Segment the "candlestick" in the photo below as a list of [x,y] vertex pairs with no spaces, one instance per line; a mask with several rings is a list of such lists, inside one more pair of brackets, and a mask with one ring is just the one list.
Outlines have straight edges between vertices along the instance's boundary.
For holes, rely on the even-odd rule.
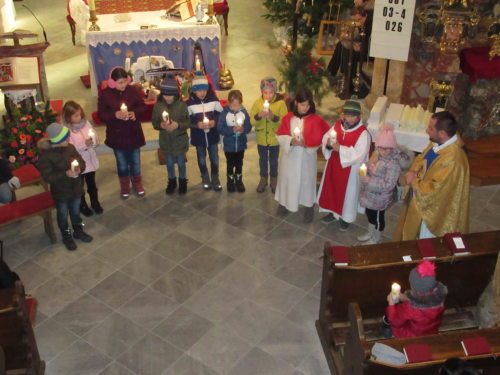
[[169,117],[169,113],[167,111],[163,111],[162,113],[162,117],[163,121],[168,122],[170,121]]
[[267,100],[265,100],[263,106],[263,110],[266,112],[268,112],[270,107],[269,101]]
[[89,129],[88,134],[88,135],[91,139],[94,146],[95,145],[97,144],[96,135],[93,129]]
[[336,143],[337,141],[337,133],[333,127],[330,131],[330,137],[331,143]]
[[367,167],[365,163],[362,163],[359,170],[359,175],[363,177],[367,175]]
[[79,167],[79,163],[76,159],[71,162],[71,169],[73,172],[77,172],[77,171]]
[[209,119],[206,117],[203,118],[203,123],[205,127],[204,130],[205,133],[207,133],[211,130],[208,127],[209,123]]
[[195,65],[195,71],[201,71],[201,62],[198,56],[196,56]]
[[295,127],[293,131],[294,135],[297,140],[300,140],[301,136],[301,130],[299,126],[298,126],[296,127]]
[[391,289],[391,296],[394,301],[395,301],[399,298],[401,290],[401,286],[397,283],[393,283]]
[[215,15],[214,11],[214,7],[213,0],[208,0],[208,3],[207,14],[209,17],[207,21],[206,22],[207,25],[212,25],[217,24],[217,22],[214,17]]

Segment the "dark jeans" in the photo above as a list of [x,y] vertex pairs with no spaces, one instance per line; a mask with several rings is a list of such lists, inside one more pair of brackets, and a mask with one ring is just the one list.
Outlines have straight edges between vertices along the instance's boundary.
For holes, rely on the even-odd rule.
[[206,154],[208,149],[208,153],[211,165],[211,173],[214,177],[219,174],[219,165],[218,148],[218,144],[213,144],[208,147],[200,146],[196,146],[197,158],[199,168],[202,176],[208,174],[208,170],[206,162]]
[[77,226],[82,225],[82,220],[80,214],[80,207],[81,197],[74,198],[65,200],[56,200],[55,202],[57,214],[57,220],[58,226],[60,230],[63,234],[68,231],[69,227],[68,222],[68,213],[73,227]]
[[178,165],[179,177],[181,179],[185,179],[186,177],[186,166],[185,155],[183,154],[181,155],[166,155],[166,167],[169,180],[170,179],[174,179],[176,178],[175,167],[175,163],[179,164]]
[[118,175],[120,177],[137,176],[141,175],[141,171],[140,148],[136,148],[131,150],[127,150],[113,149],[115,155],[117,167]]
[[278,145],[274,146],[266,146],[258,145],[259,162],[260,172],[260,176],[267,178],[269,174],[268,169],[268,165],[270,169],[270,177],[277,177],[278,173],[278,167],[279,147]]
[[365,210],[367,218],[369,223],[375,225],[375,229],[380,230],[378,231],[383,231],[385,227],[385,210],[374,210],[366,208]]
[[227,174],[228,176],[234,174],[242,174],[243,161],[244,157],[244,151],[240,151],[238,152],[225,152],[225,154],[227,161]]
[[[87,192],[91,193],[97,191],[97,188],[95,180],[95,170],[94,172],[90,172],[83,174],[80,175],[81,178],[83,183],[83,187],[87,186]],[[84,191],[83,196],[86,195]]]

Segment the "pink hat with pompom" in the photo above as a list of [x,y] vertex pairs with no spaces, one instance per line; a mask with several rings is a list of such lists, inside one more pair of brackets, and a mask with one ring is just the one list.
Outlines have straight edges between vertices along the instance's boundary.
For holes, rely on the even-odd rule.
[[389,124],[385,124],[380,127],[380,128],[376,138],[375,143],[377,147],[388,148],[395,148],[397,144],[396,139],[394,132],[393,126]]

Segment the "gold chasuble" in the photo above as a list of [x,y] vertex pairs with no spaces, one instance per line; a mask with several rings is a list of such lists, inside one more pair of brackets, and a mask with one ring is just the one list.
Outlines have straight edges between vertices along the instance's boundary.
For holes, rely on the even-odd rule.
[[438,237],[450,232],[456,232],[467,233],[469,224],[469,167],[466,155],[462,148],[463,143],[459,136],[457,141],[436,152],[439,156],[433,161],[428,170],[426,170],[426,161],[423,156],[435,145],[431,142],[426,148],[415,160],[410,169],[418,175],[411,184],[412,195],[408,196],[409,201],[406,212],[402,212],[399,223],[394,236],[394,240],[412,240],[417,238],[423,220],[430,232]]

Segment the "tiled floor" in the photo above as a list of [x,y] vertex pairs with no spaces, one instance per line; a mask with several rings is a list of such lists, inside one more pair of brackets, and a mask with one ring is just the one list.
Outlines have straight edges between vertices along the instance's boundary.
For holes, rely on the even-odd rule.
[[[256,147],[252,141],[245,157],[244,176],[247,193],[202,192],[194,151],[188,153],[189,192],[185,197],[164,195],[166,175],[163,165],[159,167],[154,150],[142,152],[142,163],[147,195],[141,199],[134,197],[122,202],[118,197],[118,187],[113,157],[108,154],[101,155],[101,168],[97,174],[104,215],[86,219],[88,232],[95,237],[91,244],[81,244],[76,252],[67,252],[61,244],[51,245],[44,234],[40,218],[35,218],[2,229],[0,236],[6,241],[6,259],[24,281],[27,290],[40,300],[35,332],[42,357],[47,362],[47,375],[107,374],[229,375],[306,375],[329,374],[314,326],[318,314],[322,247],[327,240],[352,246],[366,221],[362,215],[348,232],[340,233],[336,224],[322,225],[317,215],[312,224],[302,225],[302,212],[281,217],[276,214],[277,205],[269,192],[257,195],[258,165]],[[256,93],[259,77],[275,71],[270,56],[277,56],[267,44],[272,29],[258,15],[261,11],[259,1],[232,2],[230,36],[222,42],[237,82],[246,82],[244,92]],[[72,55],[60,45],[69,43],[69,31],[59,31],[63,23],[57,20],[50,22],[48,7],[53,1],[24,1],[38,9],[50,35],[56,34],[55,51],[47,59],[51,91],[62,93],[65,87],[53,70],[65,63],[64,75],[72,76],[68,94],[58,96],[91,103],[88,91],[83,91],[74,77],[79,74],[78,65],[67,67],[75,60],[85,59],[80,46]],[[500,229],[500,191],[498,187],[472,188],[471,205],[472,231]],[[389,209],[387,234],[391,233],[397,218],[399,205]],[[225,174],[225,160],[220,151],[222,178]],[[64,2],[58,0],[62,9],[59,13],[64,14]]]

